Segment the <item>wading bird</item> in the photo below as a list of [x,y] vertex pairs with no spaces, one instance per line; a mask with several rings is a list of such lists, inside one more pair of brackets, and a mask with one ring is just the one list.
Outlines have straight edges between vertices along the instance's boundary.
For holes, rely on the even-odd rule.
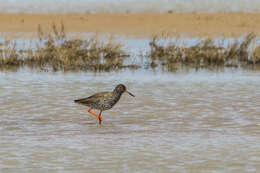
[[[97,93],[89,97],[76,100],[73,101],[76,103],[81,104],[89,107],[88,112],[97,118],[98,118],[99,122],[100,125],[102,121],[102,117],[101,115],[102,111],[111,109],[119,100],[122,94],[125,93],[126,93],[134,97],[136,97],[131,93],[129,92],[123,84],[118,84],[112,92],[103,92]],[[100,110],[100,112],[101,113],[97,114],[91,111],[93,109]]]

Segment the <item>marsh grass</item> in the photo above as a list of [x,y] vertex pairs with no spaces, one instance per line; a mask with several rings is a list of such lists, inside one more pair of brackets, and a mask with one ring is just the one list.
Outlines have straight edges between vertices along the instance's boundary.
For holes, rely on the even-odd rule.
[[253,44],[255,45],[252,47],[254,47],[252,52],[251,53],[251,57],[250,61],[253,65],[258,64],[260,64],[260,45]]
[[12,69],[18,66],[22,66],[23,64],[23,59],[22,59],[17,51],[17,47],[15,42],[13,42],[10,40],[6,40],[1,43],[0,44],[0,68],[11,69]]
[[250,33],[241,41],[236,41],[230,44],[226,47],[216,44],[213,40],[209,38],[201,41],[194,46],[188,47],[181,45],[175,43],[177,42],[171,42],[165,45],[160,44],[161,37],[155,36],[153,38],[149,43],[150,47],[150,51],[147,57],[151,59],[150,64],[151,68],[157,67],[159,65],[163,68],[169,71],[175,71],[181,67],[189,67],[197,69],[207,68],[208,69],[217,69],[227,67],[233,67],[246,66],[252,64],[256,64],[260,63],[260,46],[257,46],[250,52],[249,48],[252,42],[256,38],[255,34]]
[[149,64],[139,64],[134,62],[130,65],[125,65],[125,60],[130,56],[124,51],[122,43],[115,43],[112,37],[102,42],[96,35],[88,39],[71,39],[67,37],[64,26],[62,23],[59,27],[53,23],[49,32],[44,31],[40,25],[38,27],[38,36],[34,47],[18,49],[16,41],[6,40],[0,43],[0,69],[18,69],[22,67],[27,67],[43,71],[92,71],[96,72],[103,71],[117,71],[125,68],[136,69],[142,67],[156,69],[158,66],[165,70],[174,72],[181,68],[186,69],[194,68],[195,69],[216,69],[244,67],[248,68],[260,64],[260,46],[255,43],[255,36],[253,33],[249,34],[240,41],[236,40],[227,46],[223,46],[226,39],[221,43],[217,43],[213,40],[209,38],[200,41],[196,44],[190,47],[178,44],[178,40],[170,42],[165,41],[170,38],[164,34],[160,36],[154,36],[149,44],[150,48],[148,53],[143,58],[147,59]]
[[38,29],[38,37],[37,41],[36,48],[33,49],[31,48],[25,51],[17,51],[16,44],[11,44],[10,41],[5,41],[2,45],[0,52],[0,66],[3,67],[11,66],[19,68],[25,66],[42,70],[63,71],[79,70],[88,71],[105,71],[118,70],[124,68],[132,68],[136,66],[132,65],[124,66],[124,60],[129,56],[122,50],[122,44],[114,42],[112,38],[108,39],[105,43],[100,41],[96,35],[91,38],[86,40],[76,39],[71,39],[67,38],[63,24],[62,23],[59,29],[54,23],[51,28],[51,32],[44,32],[39,24]]

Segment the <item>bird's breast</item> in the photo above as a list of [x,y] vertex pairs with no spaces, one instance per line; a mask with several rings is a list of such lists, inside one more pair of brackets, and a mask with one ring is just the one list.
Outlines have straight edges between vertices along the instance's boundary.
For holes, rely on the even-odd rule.
[[110,109],[119,101],[120,97],[119,95],[119,97],[115,97],[104,99],[102,105],[104,105],[104,111],[106,109]]

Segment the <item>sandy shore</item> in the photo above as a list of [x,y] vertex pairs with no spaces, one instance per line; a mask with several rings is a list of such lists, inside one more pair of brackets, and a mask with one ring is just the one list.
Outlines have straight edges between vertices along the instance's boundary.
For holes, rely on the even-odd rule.
[[53,23],[59,24],[62,20],[67,32],[94,32],[114,34],[120,34],[128,36],[143,37],[148,37],[162,32],[166,32],[172,36],[205,37],[213,37],[217,36],[232,37],[238,37],[244,35],[249,32],[254,32],[260,37],[260,14],[238,13],[199,14],[151,14],[144,14],[0,14],[0,32],[2,37],[21,37],[36,36],[37,28],[39,24],[44,27],[48,27]]

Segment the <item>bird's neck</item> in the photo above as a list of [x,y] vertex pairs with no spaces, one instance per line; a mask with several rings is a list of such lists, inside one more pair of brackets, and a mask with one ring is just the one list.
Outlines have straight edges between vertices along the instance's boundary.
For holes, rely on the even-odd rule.
[[119,99],[121,97],[122,93],[119,93],[115,91],[113,91],[113,96],[114,98],[118,98]]

